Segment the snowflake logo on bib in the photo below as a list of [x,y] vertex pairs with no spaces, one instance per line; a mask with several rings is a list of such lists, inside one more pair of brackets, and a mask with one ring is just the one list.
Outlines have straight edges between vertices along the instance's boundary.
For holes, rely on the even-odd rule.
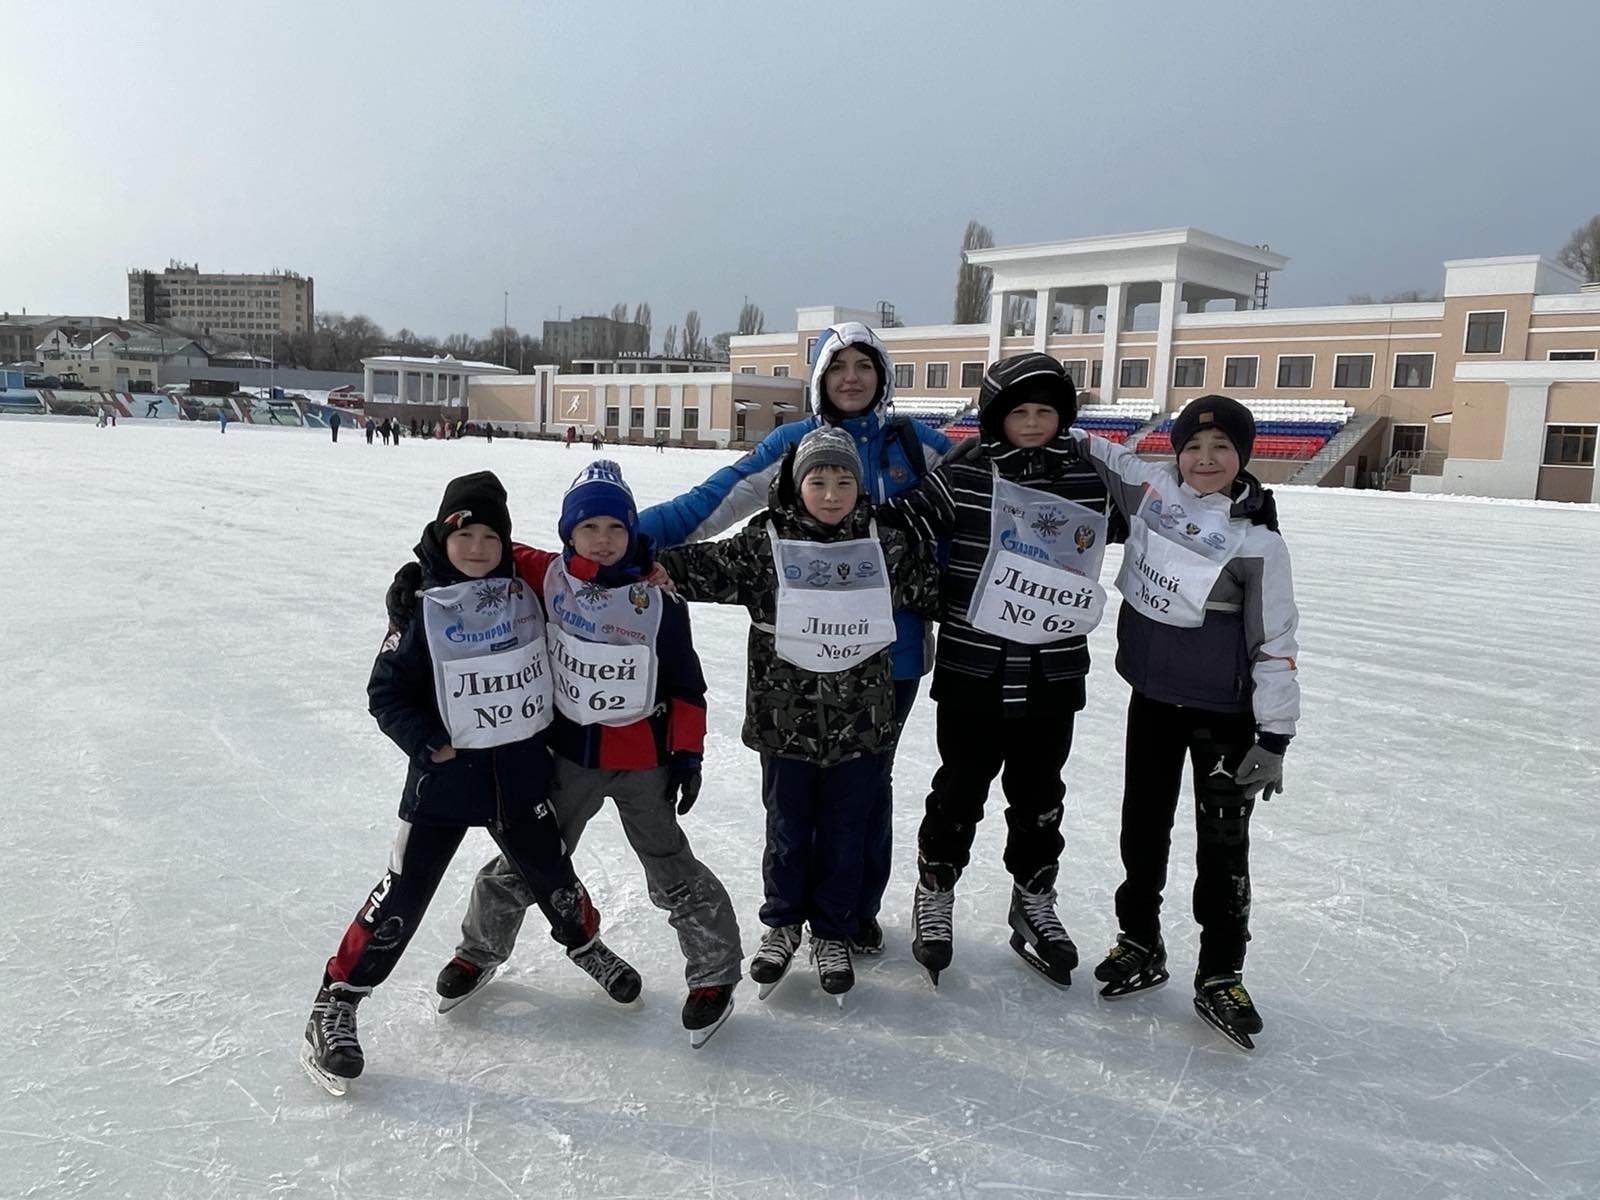
[[474,589],[476,602],[475,609],[477,613],[493,613],[503,606],[507,598],[507,593],[496,583],[483,583]]
[[1031,524],[1031,528],[1042,538],[1046,540],[1053,540],[1060,533],[1064,523],[1056,513],[1046,511],[1039,513]]
[[579,589],[575,596],[579,603],[591,607],[603,603],[607,594],[607,589],[595,581],[591,580],[585,582]]
[[829,563],[823,560],[812,560],[806,564],[808,574],[805,582],[811,586],[826,586],[829,581]]

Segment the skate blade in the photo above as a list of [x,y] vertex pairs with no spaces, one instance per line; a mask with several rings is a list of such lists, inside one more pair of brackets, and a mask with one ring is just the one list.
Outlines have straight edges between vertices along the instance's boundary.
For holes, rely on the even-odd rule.
[[349,1080],[344,1077],[334,1075],[322,1069],[315,1061],[310,1043],[303,1041],[299,1057],[301,1065],[310,1078],[334,1097],[343,1098],[347,1092]]
[[697,1050],[703,1047],[722,1026],[732,1014],[734,1007],[734,1003],[731,999],[728,1005],[714,1023],[702,1029],[689,1031],[689,1035],[691,1048]]
[[1108,999],[1121,999],[1160,988],[1170,979],[1170,973],[1163,972],[1157,977],[1153,977],[1149,982],[1120,984],[1108,983],[1100,991],[1099,996]]
[[1250,1035],[1232,1028],[1225,1024],[1200,998],[1196,997],[1194,1003],[1195,1010],[1201,1018],[1239,1048],[1246,1051],[1254,1051],[1255,1045]]
[[777,978],[769,983],[758,984],[758,999],[764,1000],[784,981],[793,964],[792,958]]
[[1071,986],[1070,971],[1059,974],[1034,952],[1032,948],[1019,934],[1014,933],[1009,944],[1021,959],[1056,987],[1065,990]]
[[487,968],[481,973],[477,982],[472,990],[460,996],[452,998],[438,997],[437,1010],[440,1014],[447,1013],[479,996],[500,970],[497,964]]

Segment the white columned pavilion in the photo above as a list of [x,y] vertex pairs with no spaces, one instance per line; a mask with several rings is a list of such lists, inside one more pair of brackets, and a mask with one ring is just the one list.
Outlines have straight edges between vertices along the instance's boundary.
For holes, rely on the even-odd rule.
[[[366,404],[370,405],[378,399],[375,376],[379,373],[392,373],[396,379],[395,404],[466,410],[469,378],[486,375],[514,375],[516,370],[497,364],[456,359],[450,355],[426,357],[390,355],[363,359],[363,392]],[[467,419],[469,414],[463,411],[459,419]]]

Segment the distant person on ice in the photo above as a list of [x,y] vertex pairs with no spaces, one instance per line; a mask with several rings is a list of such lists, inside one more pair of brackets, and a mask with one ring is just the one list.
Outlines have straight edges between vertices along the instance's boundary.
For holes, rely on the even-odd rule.
[[[696,858],[678,819],[694,807],[701,785],[706,686],[684,601],[648,583],[655,568],[652,543],[638,533],[636,504],[616,462],[595,459],[574,481],[563,501],[558,528],[564,550],[559,554],[514,544],[513,555],[518,573],[543,600],[552,620],[548,632],[557,684],[556,713],[550,736],[556,764],[551,798],[568,851],[575,849],[588,823],[610,797],[644,873],[651,902],[668,914],[684,958],[688,994],[681,1017],[694,1045],[702,1044],[731,1012],[743,954],[733,903],[716,875]],[[444,1011],[478,991],[511,954],[525,911],[535,899],[506,856],[491,859],[476,879],[456,956],[440,973],[437,985]],[[417,583],[414,563],[399,572],[389,594],[391,627],[404,627]],[[605,668],[640,662],[633,685],[595,683]]]
[[896,610],[934,611],[939,577],[932,555],[916,551],[903,532],[878,529],[863,489],[861,461],[850,433],[825,425],[809,432],[785,458],[770,488],[770,507],[726,541],[697,543],[662,552],[659,559],[685,599],[742,605],[751,615],[744,743],[761,756],[762,796],[767,814],[761,921],[767,931],[748,968],[764,996],[787,972],[809,922],[812,955],[823,991],[839,997],[855,984],[850,944],[859,936],[866,886],[863,866],[884,771],[883,757],[898,735],[892,660]]
[[155,418],[158,414],[159,401],[153,398],[147,401],[147,407],[146,418]]
[[331,433],[331,439],[333,443],[337,443],[342,418],[338,410],[334,410],[328,418],[328,422]]
[[1247,1049],[1263,1023],[1242,981],[1251,907],[1249,825],[1256,798],[1268,799],[1283,788],[1283,762],[1299,716],[1297,613],[1289,561],[1271,493],[1246,471],[1256,430],[1248,408],[1226,396],[1206,395],[1184,406],[1171,427],[1176,464],[1149,464],[1125,447],[1074,430],[1131,526],[1117,585],[1123,596],[1118,622],[1117,672],[1133,687],[1127,718],[1121,849],[1125,878],[1115,897],[1120,934],[1095,974],[1112,997],[1159,985],[1169,977],[1159,918],[1185,756],[1192,766],[1198,843],[1193,907],[1202,932],[1194,984],[1199,1014]]
[[228,420],[227,410],[223,407],[218,407],[217,414],[220,433],[225,434]]
[[552,768],[545,735],[554,709],[541,601],[514,573],[509,547],[511,527],[504,489],[493,473],[481,472],[452,480],[416,548],[424,591],[409,622],[384,640],[368,683],[369,708],[383,731],[409,760],[390,866],[365,900],[329,961],[305,1031],[301,1060],[312,1077],[337,1095],[365,1066],[356,1026],[356,1006],[394,970],[417,928],[446,869],[470,826],[485,827],[524,880],[567,956],[621,1003],[631,1003],[641,990],[638,973],[599,940],[600,916],[574,871],[548,798]]

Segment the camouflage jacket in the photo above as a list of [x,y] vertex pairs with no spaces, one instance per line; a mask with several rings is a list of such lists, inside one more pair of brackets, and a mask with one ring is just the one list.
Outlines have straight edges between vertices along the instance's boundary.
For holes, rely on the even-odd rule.
[[[805,515],[794,495],[789,461],[785,462],[769,491],[770,506],[729,539],[679,546],[657,556],[687,600],[743,605],[754,621],[748,637],[747,704],[742,736],[745,744],[762,754],[801,759],[824,767],[892,747],[895,735],[891,647],[848,669],[831,673],[812,672],[778,657],[775,635],[756,626],[775,622],[778,584],[768,527],[769,521],[780,538],[826,542],[869,536],[872,517],[871,502],[863,500],[841,525],[831,530]],[[907,609],[931,616],[938,611],[939,576],[932,554],[917,547],[899,530],[879,529],[895,610]]]

